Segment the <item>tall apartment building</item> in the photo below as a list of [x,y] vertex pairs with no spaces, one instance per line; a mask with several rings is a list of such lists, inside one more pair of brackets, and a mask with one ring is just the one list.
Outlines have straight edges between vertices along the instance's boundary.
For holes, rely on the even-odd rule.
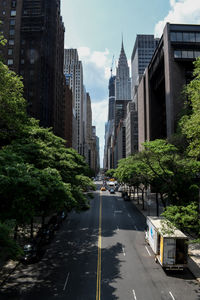
[[115,89],[115,96],[116,100],[131,100],[131,81],[129,69],[126,55],[124,49],[123,40],[122,43],[121,50],[118,63],[118,67],[116,69]]
[[83,72],[82,63],[79,59],[77,49],[65,49],[64,52],[64,74],[68,77],[69,81],[69,85],[72,90],[73,96],[73,104],[76,112],[77,124],[77,150],[79,154],[83,154],[83,96],[84,92],[83,85]]
[[75,149],[77,149],[77,137],[76,139],[77,126],[76,113],[73,104],[73,96],[72,91],[69,86],[69,81],[67,76],[65,77],[64,92],[64,98],[63,113],[65,116],[63,123],[64,129],[64,135],[63,137],[66,141],[66,145],[67,147],[71,147]]
[[133,99],[140,81],[145,69],[149,63],[152,57],[156,47],[158,45],[159,39],[155,38],[154,39],[154,35],[137,35],[132,54],[131,59],[131,67],[132,85],[131,90],[132,88],[132,99]]
[[109,98],[108,115],[108,121],[113,120],[114,120],[114,116],[115,104],[115,81],[116,77],[111,75],[110,79],[109,80],[109,87],[108,85],[109,93]]
[[135,103],[132,101],[127,104],[126,124],[126,157],[138,151],[138,113],[135,108]]
[[193,63],[196,58],[200,56],[200,25],[176,24],[167,23],[164,29],[162,36],[151,60],[140,82],[138,89],[138,128],[139,150],[143,149],[141,145],[145,140],[154,140],[160,138],[170,138],[173,133],[175,133],[178,120],[185,100],[182,93],[185,84],[189,83],[192,78],[192,75],[194,67]]
[[23,77],[24,87],[24,96],[28,103],[28,113],[35,118],[40,120],[40,124],[45,127],[53,127],[55,133],[61,135],[60,128],[64,115],[62,114],[63,96],[63,63],[64,41],[64,27],[60,13],[60,0],[51,0],[47,1],[41,0],[35,0],[31,1],[27,0],[0,0],[0,10],[1,30],[8,42],[5,47],[1,47],[1,52],[5,62],[10,68]]

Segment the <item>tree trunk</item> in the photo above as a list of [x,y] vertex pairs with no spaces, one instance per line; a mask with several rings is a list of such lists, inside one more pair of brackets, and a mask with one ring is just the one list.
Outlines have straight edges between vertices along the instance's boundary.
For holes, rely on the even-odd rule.
[[33,239],[33,218],[31,218],[31,227],[30,238]]
[[42,228],[44,226],[45,222],[45,215],[43,213],[42,218]]
[[158,198],[158,194],[156,191],[156,216],[159,216],[159,203]]
[[160,195],[161,201],[164,207],[165,209],[166,207],[166,203],[163,197],[163,194],[161,192]]
[[144,210],[145,209],[144,204],[144,189],[142,189],[142,210]]
[[139,205],[139,197],[138,186],[137,189],[137,202]]
[[18,232],[18,224],[15,225],[14,234],[14,240],[16,241],[17,240]]

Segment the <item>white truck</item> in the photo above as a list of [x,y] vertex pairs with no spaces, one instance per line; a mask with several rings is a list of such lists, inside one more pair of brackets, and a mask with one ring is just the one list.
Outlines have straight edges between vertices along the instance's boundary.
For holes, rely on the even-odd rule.
[[187,267],[188,251],[188,240],[187,236],[173,226],[172,223],[169,227],[169,222],[165,222],[165,219],[160,217],[153,217],[147,216],[147,224],[146,239],[153,251],[155,255],[155,260],[159,262],[163,268],[167,270],[178,269],[182,269]]

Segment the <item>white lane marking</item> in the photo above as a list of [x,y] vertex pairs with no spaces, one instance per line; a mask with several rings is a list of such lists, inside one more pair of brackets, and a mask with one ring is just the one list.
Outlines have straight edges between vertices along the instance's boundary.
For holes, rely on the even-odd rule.
[[63,291],[65,291],[68,281],[70,273],[68,273],[66,279],[63,289]]
[[135,224],[134,228],[135,226],[135,230],[138,230],[137,226]]
[[117,225],[117,231],[119,231],[119,227]]
[[145,247],[149,255],[150,257],[151,255],[151,254],[148,248],[147,247],[146,245]]
[[175,300],[175,299],[172,293],[171,294],[171,290],[169,293],[172,299]]
[[122,247],[124,257],[126,255],[125,250],[125,249],[126,248]]
[[134,290],[132,290],[134,298],[134,300],[137,300],[136,294]]
[[128,218],[129,216],[131,218],[130,214],[128,214]]

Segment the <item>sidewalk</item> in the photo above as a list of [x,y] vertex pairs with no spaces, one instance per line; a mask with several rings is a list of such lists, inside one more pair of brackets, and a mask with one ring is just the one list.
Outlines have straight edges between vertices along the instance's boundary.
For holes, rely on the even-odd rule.
[[[188,267],[199,283],[200,283],[200,244],[190,244],[189,247],[189,252]],[[156,216],[156,205],[154,199],[151,198],[150,205],[148,205],[147,201],[145,201],[144,210],[142,210],[142,204],[141,199],[138,205],[138,200],[133,197],[130,198],[132,198],[132,202],[137,208],[145,217],[150,215],[152,216]],[[161,203],[159,203],[159,214],[161,214],[163,210]]]
[[1,263],[0,264],[0,290],[1,288],[10,276],[15,270],[20,263],[21,262],[10,260],[5,264]]

